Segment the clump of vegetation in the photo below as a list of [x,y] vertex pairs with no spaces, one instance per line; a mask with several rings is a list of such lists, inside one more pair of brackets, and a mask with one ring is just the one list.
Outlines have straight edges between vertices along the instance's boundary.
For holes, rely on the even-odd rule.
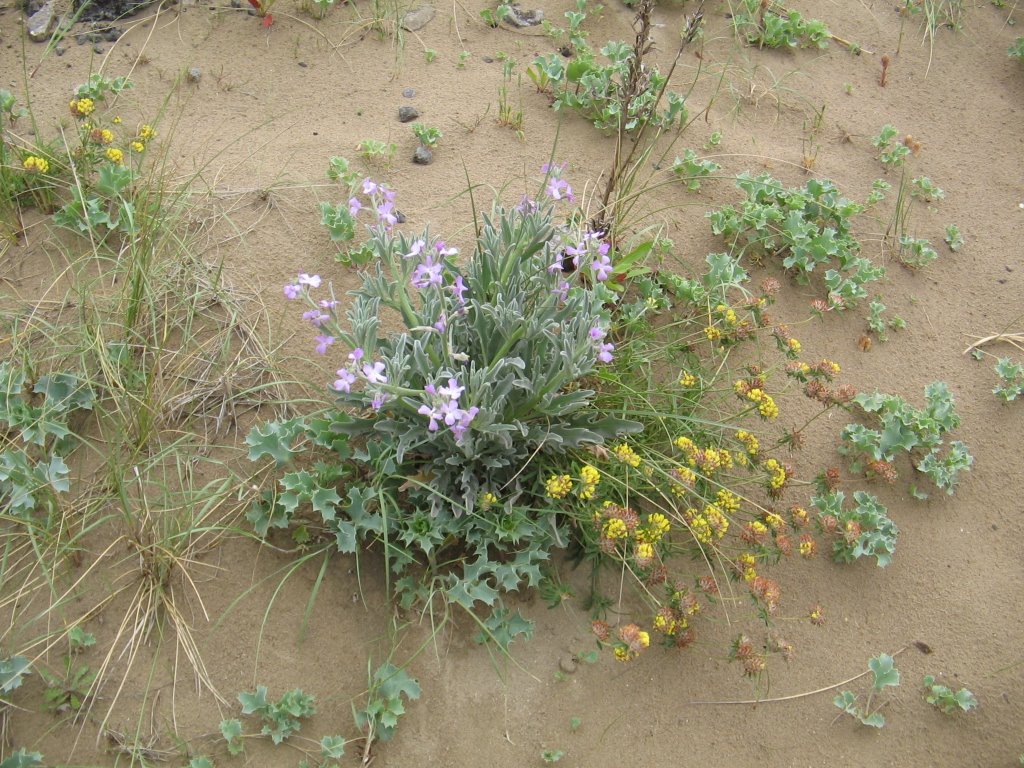
[[869,660],[868,664],[872,677],[872,684],[863,707],[858,704],[859,696],[848,690],[844,690],[833,699],[834,705],[845,713],[856,719],[864,725],[876,728],[882,728],[886,722],[884,716],[880,711],[880,707],[871,708],[875,696],[888,687],[897,687],[900,682],[900,673],[895,667],[893,657],[883,653]]
[[752,45],[788,49],[810,47],[821,49],[827,48],[831,35],[825,23],[819,20],[804,18],[798,11],[785,9],[775,3],[762,0],[741,0],[739,11],[733,14],[732,23],[738,34]]
[[952,715],[958,712],[968,712],[977,707],[978,703],[973,693],[964,686],[955,692],[947,686],[937,683],[935,677],[931,675],[926,675],[923,680],[926,701],[944,714]]
[[995,372],[999,379],[999,384],[993,389],[993,393],[1002,400],[1007,403],[1024,396],[1024,366],[1008,357],[999,358],[995,366]]

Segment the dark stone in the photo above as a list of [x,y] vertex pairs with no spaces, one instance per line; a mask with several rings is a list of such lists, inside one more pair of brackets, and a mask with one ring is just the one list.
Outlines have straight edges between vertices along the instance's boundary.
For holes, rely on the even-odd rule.
[[109,21],[118,20],[135,13],[150,4],[153,0],[75,0],[73,8],[75,12],[85,6],[78,18],[78,21]]
[[433,155],[430,149],[421,145],[415,149],[413,156],[413,163],[421,165],[429,165],[433,159]]
[[398,111],[398,118],[400,122],[407,123],[417,119],[420,115],[419,110],[412,106],[401,106]]
[[403,212],[395,208],[394,213],[396,219],[396,223],[400,224],[404,224],[407,220],[407,218]]
[[302,68],[307,68],[308,64],[307,63],[303,61],[298,61],[298,66]]
[[493,58],[489,56],[484,56],[483,58],[482,56],[482,61],[489,64],[494,62]]

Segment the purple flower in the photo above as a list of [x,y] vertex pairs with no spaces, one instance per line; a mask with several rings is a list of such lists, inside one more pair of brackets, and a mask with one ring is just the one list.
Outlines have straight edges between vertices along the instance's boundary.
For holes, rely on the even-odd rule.
[[297,282],[299,286],[307,286],[313,288],[319,288],[321,284],[321,277],[318,275],[309,275],[305,273],[298,274]]
[[459,423],[463,417],[464,411],[460,409],[457,400],[450,400],[440,405],[439,409],[439,413],[446,425],[451,426]]
[[432,259],[432,256],[428,253],[423,262],[416,267],[411,277],[411,284],[418,289],[424,289],[431,285],[440,286],[443,282],[441,274],[443,269],[443,264],[439,263],[435,264]]
[[286,284],[283,289],[285,297],[290,300],[297,299],[301,292],[301,286],[298,284]]
[[458,424],[453,425],[451,429],[456,442],[461,442],[463,436],[472,421],[479,411],[478,407],[474,406],[463,412]]
[[372,410],[379,411],[382,407],[388,397],[386,393],[380,392],[382,393],[377,393],[371,403]]
[[547,182],[546,191],[549,197],[556,201],[560,200],[564,198],[571,202],[575,200],[571,186],[563,179],[553,177]]
[[335,300],[321,300],[317,303],[321,309],[329,310],[333,309],[337,306],[338,302]]
[[465,305],[465,300],[464,295],[468,289],[461,274],[457,275],[453,283],[449,288],[460,305]]
[[390,202],[385,202],[377,207],[378,220],[388,228],[393,227],[397,222],[397,218],[393,211],[394,205]]
[[606,281],[611,274],[613,269],[611,261],[607,254],[600,254],[598,258],[595,258],[591,265],[596,280],[600,282]]
[[392,189],[381,186],[380,185],[379,189],[383,196],[386,202],[390,203],[394,202],[396,196],[396,192]]
[[316,309],[312,309],[302,314],[303,319],[309,322],[313,326],[319,328],[324,321],[330,320],[330,315],[324,314]]
[[372,195],[377,192],[381,188],[373,180],[368,177],[363,181],[362,189],[363,195]]
[[438,421],[440,415],[437,409],[424,404],[418,410],[419,414],[427,416],[429,419],[428,430],[433,432],[438,430],[439,426]]
[[354,363],[356,363],[363,358],[365,354],[363,348],[357,347],[348,355],[348,359]]
[[607,363],[612,362],[613,358],[612,352],[616,346],[612,343],[608,342],[609,343],[600,343],[597,358],[600,362]]
[[315,337],[317,343],[316,348],[316,352],[321,355],[325,355],[329,346],[333,345],[335,341],[334,337],[325,335],[319,335]]
[[409,252],[403,255],[403,258],[409,258],[419,256],[422,252],[425,246],[425,241],[421,239],[418,239],[412,243]]
[[458,255],[458,248],[454,247],[447,247],[444,241],[438,241],[435,246],[437,253],[442,257]]
[[348,209],[351,216],[355,217],[362,208],[362,204],[357,198],[353,196],[348,202]]
[[429,383],[424,387],[424,391],[428,394],[433,396],[437,394],[437,391],[434,385]]
[[449,378],[447,386],[443,386],[438,389],[438,394],[443,398],[449,399],[456,402],[465,390],[465,387],[459,385],[458,381],[454,378]]
[[384,374],[385,370],[385,363],[378,361],[371,364],[367,363],[362,366],[362,374],[367,381],[372,384],[386,384],[388,380]]
[[603,339],[606,335],[606,331],[598,326],[593,326],[589,331],[589,335],[591,339],[595,341],[599,341]]
[[533,213],[537,211],[539,207],[537,203],[528,196],[524,195],[519,203],[514,209],[521,214]]
[[431,326],[441,333],[444,333],[447,327],[447,318],[445,313],[441,313],[437,322],[436,322]]
[[336,373],[338,378],[335,381],[333,387],[336,391],[347,393],[349,393],[351,389],[351,385],[356,381],[356,377],[348,370],[343,368],[342,369],[338,369]]
[[558,287],[552,290],[552,293],[559,297],[559,301],[565,302],[567,298],[570,286],[568,282],[563,280],[559,283]]

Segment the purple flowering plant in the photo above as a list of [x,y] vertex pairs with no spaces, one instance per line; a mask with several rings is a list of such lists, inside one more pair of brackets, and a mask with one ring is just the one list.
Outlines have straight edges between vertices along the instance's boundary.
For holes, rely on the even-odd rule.
[[[348,515],[332,507],[325,516],[344,550],[352,551],[358,537],[386,537],[402,565],[423,554],[429,559],[443,540],[474,544],[480,557],[490,563],[496,543],[519,552],[530,539],[516,566],[500,577],[505,588],[538,583],[539,567],[562,524],[544,495],[544,456],[593,447],[640,429],[638,423],[598,412],[590,384],[616,355],[610,308],[618,298],[604,283],[610,273],[611,253],[596,235],[554,222],[557,203],[572,195],[567,183],[550,190],[550,172],[541,197],[510,208],[497,205],[479,221],[476,239],[465,254],[427,230],[414,235],[400,231],[390,217],[395,193],[369,179],[352,186],[361,204],[353,215],[364,221],[368,237],[364,247],[374,255],[357,290],[336,298],[325,280],[317,288],[308,274],[288,284],[283,295],[309,305],[305,313],[317,351],[340,360],[331,384],[337,404],[326,419],[270,424],[250,435],[251,455],[290,459],[293,441],[303,433],[319,446],[334,448],[345,462],[365,468],[351,474],[372,478],[358,486],[349,484]],[[479,600],[493,604],[490,586],[497,571],[484,569],[471,582],[456,576],[448,585],[450,596],[469,608]],[[252,514],[258,530],[287,525],[289,512],[276,497]],[[385,312],[401,320],[398,332],[383,333],[380,316]],[[502,542],[495,526],[505,525],[516,535]],[[293,482],[311,492],[301,477]]]

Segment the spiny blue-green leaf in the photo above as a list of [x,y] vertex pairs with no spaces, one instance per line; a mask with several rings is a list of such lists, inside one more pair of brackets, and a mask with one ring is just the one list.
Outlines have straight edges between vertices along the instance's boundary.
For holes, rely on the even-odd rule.
[[873,674],[873,687],[879,691],[888,686],[898,686],[900,681],[900,676],[899,671],[895,669],[893,657],[883,653],[869,660],[869,668]]
[[13,656],[6,659],[0,659],[0,693],[9,693],[18,688],[21,684],[24,677],[31,673],[31,664],[27,658],[20,656]]
[[240,755],[244,750],[244,745],[242,739],[242,726],[240,721],[236,719],[221,720],[220,727],[220,731],[227,744],[230,755]]
[[205,756],[198,756],[192,758],[188,764],[188,768],[215,768],[213,761],[209,758]]
[[43,766],[43,757],[41,753],[35,752],[28,752],[25,748],[21,748],[0,763],[0,768],[30,768],[33,766]]
[[267,699],[268,688],[264,686],[257,686],[255,693],[242,692],[238,695],[238,699],[242,705],[242,714],[248,714],[259,713],[267,708],[268,704]]
[[403,694],[412,700],[418,700],[422,692],[419,683],[407,673],[405,669],[397,667],[389,662],[385,662],[378,667],[374,674],[374,680],[378,686],[378,690],[386,697],[390,699]]
[[247,436],[245,441],[249,447],[249,459],[254,462],[265,456],[269,456],[275,460],[277,466],[281,466],[289,461],[296,452],[292,446],[302,427],[301,423],[293,420],[283,422],[270,422],[252,429]]
[[324,736],[321,740],[320,744],[321,748],[321,756],[328,759],[339,759],[343,757],[346,743],[345,739],[341,736]]

